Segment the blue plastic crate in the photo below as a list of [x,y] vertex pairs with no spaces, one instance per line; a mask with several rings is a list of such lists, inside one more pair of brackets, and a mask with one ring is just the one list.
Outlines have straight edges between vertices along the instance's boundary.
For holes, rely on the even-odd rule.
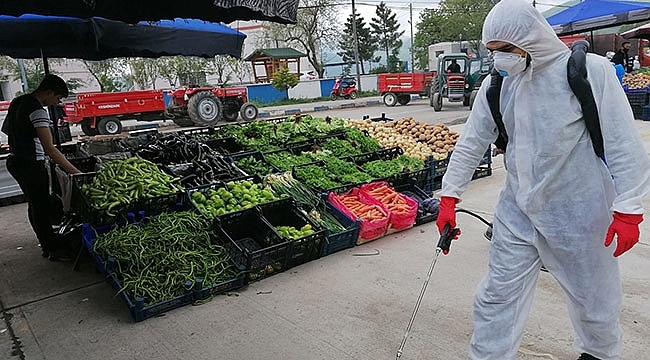
[[327,201],[325,202],[326,210],[333,215],[342,226],[347,229],[338,233],[328,233],[321,249],[321,257],[349,248],[354,247],[359,234],[360,226],[360,221],[356,219],[351,219]]
[[640,119],[646,121],[650,121],[650,105],[646,105],[642,107],[642,113]]

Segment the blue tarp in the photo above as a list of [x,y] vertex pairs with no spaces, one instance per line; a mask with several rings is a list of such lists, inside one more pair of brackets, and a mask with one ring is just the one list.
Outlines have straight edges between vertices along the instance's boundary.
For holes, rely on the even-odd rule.
[[547,20],[558,35],[566,35],[595,30],[615,26],[642,21],[650,19],[650,2],[619,1],[611,0],[585,0],[558,13],[547,18]]

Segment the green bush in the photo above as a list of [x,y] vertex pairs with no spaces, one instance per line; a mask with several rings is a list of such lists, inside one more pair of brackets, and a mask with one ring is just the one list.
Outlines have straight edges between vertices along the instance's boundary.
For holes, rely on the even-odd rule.
[[284,91],[288,89],[296,86],[299,82],[299,78],[297,74],[290,73],[288,67],[283,67],[277,72],[274,75],[271,82],[273,87],[281,91]]

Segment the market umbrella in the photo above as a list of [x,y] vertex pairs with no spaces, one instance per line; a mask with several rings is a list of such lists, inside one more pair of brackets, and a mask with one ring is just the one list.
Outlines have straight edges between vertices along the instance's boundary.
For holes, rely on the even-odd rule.
[[[81,18],[25,14],[18,17],[0,15],[0,54],[16,58],[43,58],[46,73],[49,72],[47,57],[99,60],[117,57],[158,57],[172,55],[211,57],[217,55],[229,55],[240,58],[245,35],[224,25],[197,20],[174,19],[148,23],[131,24],[100,18],[81,19]],[[58,131],[54,131],[55,145],[59,145]],[[49,111],[52,117],[55,111]]]
[[649,39],[650,41],[650,23],[643,25],[630,30],[624,32],[620,34],[623,38],[629,39],[638,38],[645,39]]
[[228,23],[237,20],[261,20],[282,23],[295,23],[296,19],[299,0],[189,0],[182,1],[158,0],[60,0],[54,1],[32,0],[2,0],[0,4],[0,14],[19,16],[28,13],[46,15],[69,16],[83,18],[100,17],[132,23],[143,21],[157,21],[161,19],[186,18],[194,18],[208,21]]
[[157,22],[132,24],[100,18],[83,19],[72,17],[48,16],[27,14],[17,17],[0,15],[0,54],[16,58],[36,58],[41,57],[64,58],[75,58],[89,60],[100,60],[117,57],[148,57],[152,58],[175,55],[210,57],[217,55],[228,55],[239,58],[246,35],[222,24],[190,19],[161,20]]
[[604,28],[638,22],[650,19],[650,2],[621,1],[611,0],[584,0],[558,13],[551,16],[546,19],[558,36],[567,35],[583,32],[592,31]]

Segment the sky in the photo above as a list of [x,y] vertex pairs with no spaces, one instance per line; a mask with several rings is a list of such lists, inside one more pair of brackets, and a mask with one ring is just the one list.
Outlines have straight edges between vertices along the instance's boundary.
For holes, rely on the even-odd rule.
[[[410,26],[409,21],[410,17],[409,4],[412,4],[414,25],[413,29],[414,33],[417,31],[415,26],[419,21],[419,15],[421,10],[429,8],[437,7],[440,1],[438,0],[414,0],[410,1],[402,0],[384,0],[387,6],[397,15],[397,19],[401,26],[401,30],[405,30],[405,35],[410,35]],[[357,11],[364,19],[368,24],[375,13],[376,7],[382,0],[355,0],[355,6],[358,10]],[[536,7],[542,12],[550,9],[555,6],[565,2],[568,0],[536,0]],[[351,1],[347,0],[341,2],[350,4],[350,5],[342,6],[339,10],[341,14],[341,21],[344,21],[351,14]]]

